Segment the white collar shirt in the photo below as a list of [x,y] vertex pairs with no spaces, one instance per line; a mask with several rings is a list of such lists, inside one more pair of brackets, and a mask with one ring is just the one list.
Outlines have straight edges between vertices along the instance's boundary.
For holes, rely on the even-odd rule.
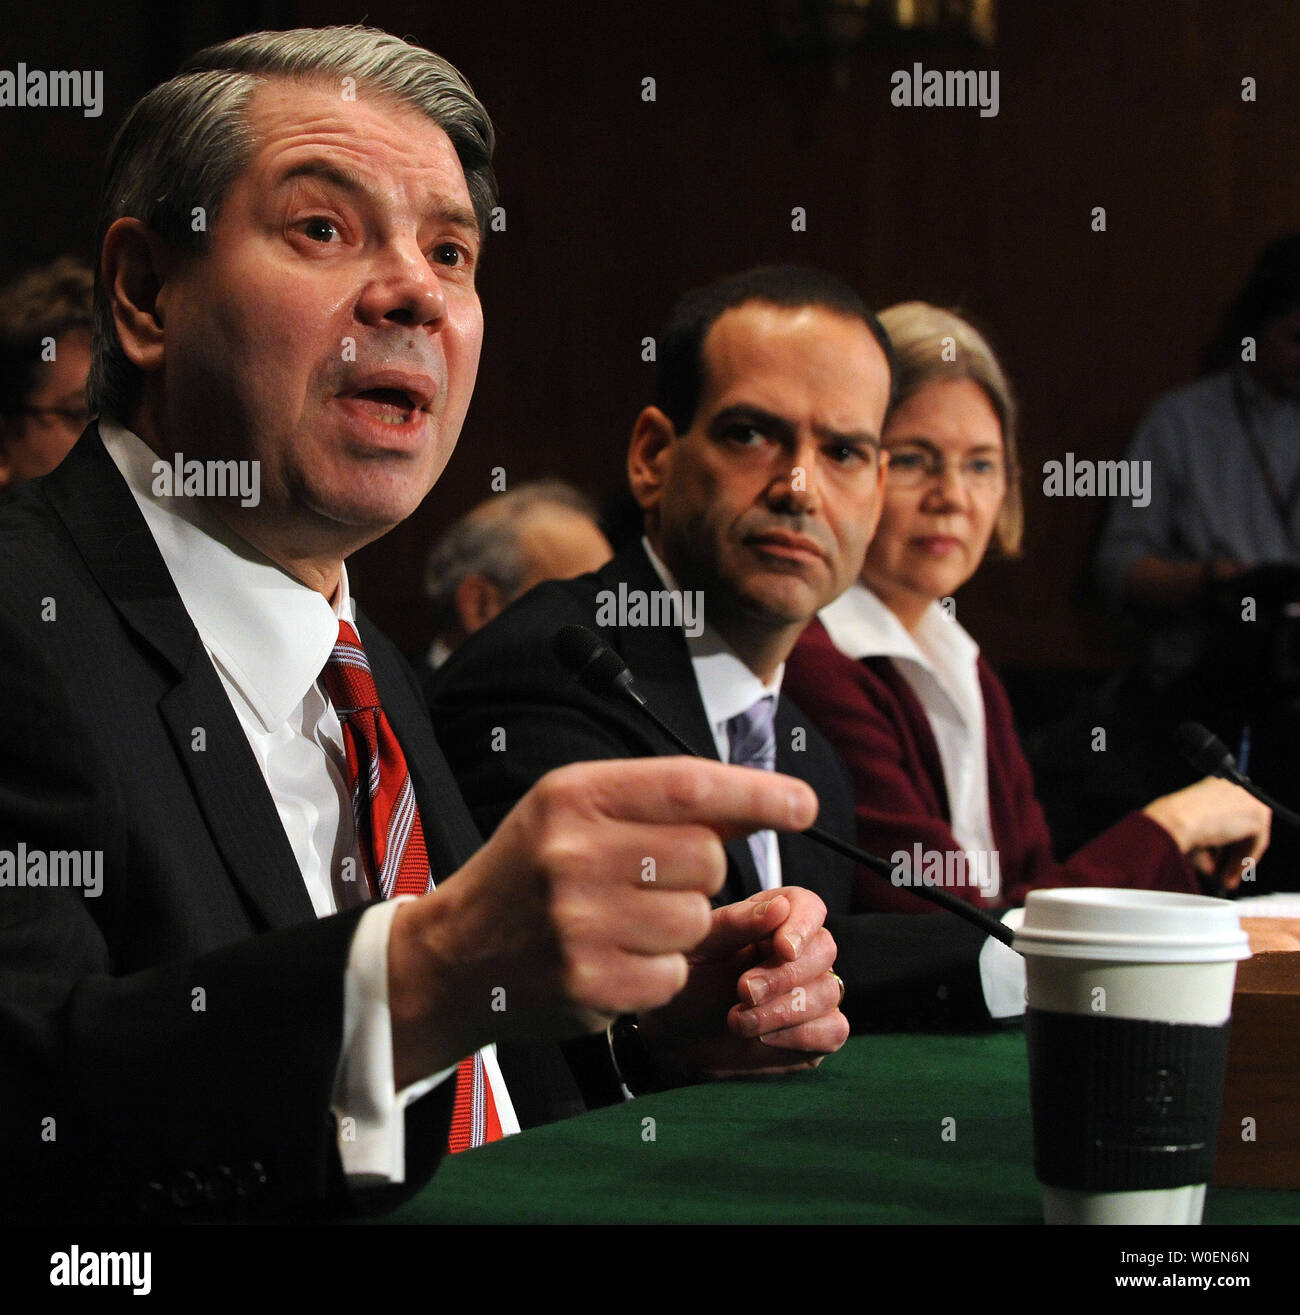
[[[318,679],[337,640],[340,619],[357,624],[344,565],[334,605],[248,545],[199,497],[170,497],[154,491],[156,454],[137,436],[108,418],[98,422],[103,442],[139,507],[184,605],[215,668],[261,769],[318,918],[353,907],[369,898],[351,809],[342,727]],[[397,1093],[394,1089],[387,991],[387,941],[397,901],[384,901],[364,913],[352,942],[345,982],[344,1041],[332,1104],[349,1135],[339,1140],[345,1170],[356,1185],[404,1181],[404,1108],[456,1070],[431,1075]],[[504,1133],[519,1130],[492,1047],[483,1053]]]

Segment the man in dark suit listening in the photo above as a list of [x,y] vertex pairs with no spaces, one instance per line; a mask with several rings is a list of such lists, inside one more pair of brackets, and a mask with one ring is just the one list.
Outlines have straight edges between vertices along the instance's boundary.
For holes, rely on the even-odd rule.
[[[476,820],[486,835],[540,776],[561,763],[678,752],[642,711],[582,685],[555,654],[555,635],[565,624],[591,627],[623,658],[650,706],[699,753],[796,774],[815,788],[821,803],[820,826],[848,839],[855,833],[851,787],[833,750],[780,691],[782,665],[807,621],[855,579],[879,513],[883,473],[879,437],[892,386],[887,338],[855,293],[837,279],[814,270],[772,267],[743,273],[683,297],[658,340],[658,401],[637,417],[628,452],[628,483],[643,512],[645,535],[592,575],[537,587],[464,644],[435,676],[430,705],[434,723]],[[784,883],[809,889],[825,900],[847,991],[843,1007],[855,1028],[952,1025],[1021,1013],[1023,982],[1018,955],[950,916],[919,919],[853,913],[854,865],[797,834],[768,834],[729,842],[727,899]]]
[[[205,51],[133,110],[112,148],[103,211],[91,392],[100,416],[57,472],[24,488],[0,509],[0,1082],[0,1216],[75,1219],[286,1217],[338,1213],[415,1190],[444,1153],[581,1105],[543,1041],[597,1032],[616,1016],[638,1012],[654,1039],[693,1029],[671,1052],[685,1073],[809,1067],[845,1039],[820,905],[805,892],[709,909],[726,867],[721,840],[757,827],[807,825],[815,802],[799,782],[683,763],[603,765],[554,774],[527,795],[483,848],[434,739],[411,673],[351,601],[343,558],[409,515],[438,478],[454,447],[473,387],[483,326],[475,271],[493,195],[491,122],[458,72],[429,52],[365,28],[253,34]],[[493,1041],[532,1047],[515,1081]],[[658,858],[657,883],[639,880],[644,855]]]

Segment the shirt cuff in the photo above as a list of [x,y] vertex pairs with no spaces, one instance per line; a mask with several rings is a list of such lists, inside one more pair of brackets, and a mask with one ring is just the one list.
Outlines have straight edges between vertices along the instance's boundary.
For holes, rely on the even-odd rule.
[[403,1183],[405,1179],[405,1108],[455,1073],[456,1064],[395,1091],[388,991],[388,944],[392,921],[399,903],[414,896],[401,896],[374,905],[360,918],[350,949],[344,980],[343,1042],[330,1106],[338,1121],[340,1157],[350,1186],[361,1187]]
[[[986,1006],[992,1019],[1019,1017],[1025,1011],[1026,973],[1023,956],[995,937],[989,936],[979,954],[978,964]],[[1003,923],[1014,931],[1019,929],[1024,919],[1024,908],[1013,908],[1002,917]]]

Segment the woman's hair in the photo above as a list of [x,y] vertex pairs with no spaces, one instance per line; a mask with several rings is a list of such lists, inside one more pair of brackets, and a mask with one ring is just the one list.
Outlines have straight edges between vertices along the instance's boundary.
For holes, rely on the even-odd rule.
[[973,325],[956,313],[917,300],[896,305],[882,312],[880,318],[894,346],[897,359],[897,406],[933,382],[968,380],[981,387],[999,420],[1002,432],[1006,473],[1006,491],[995,528],[995,538],[1001,552],[1008,557],[1019,553],[1023,530],[1023,504],[1020,490],[1018,453],[1016,439],[1016,403],[1009,383],[988,341]]

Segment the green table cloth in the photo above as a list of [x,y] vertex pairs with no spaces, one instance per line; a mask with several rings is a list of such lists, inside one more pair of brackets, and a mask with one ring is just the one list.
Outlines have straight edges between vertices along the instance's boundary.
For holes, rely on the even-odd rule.
[[[1019,1028],[982,1035],[881,1035],[855,1038],[814,1073],[698,1086],[655,1095],[522,1134],[448,1159],[421,1194],[385,1219],[392,1223],[869,1223],[1027,1224],[1040,1222],[1039,1189],[1034,1178],[1025,1040]],[[1300,1223],[1300,1192],[1210,1188],[1205,1223]]]

